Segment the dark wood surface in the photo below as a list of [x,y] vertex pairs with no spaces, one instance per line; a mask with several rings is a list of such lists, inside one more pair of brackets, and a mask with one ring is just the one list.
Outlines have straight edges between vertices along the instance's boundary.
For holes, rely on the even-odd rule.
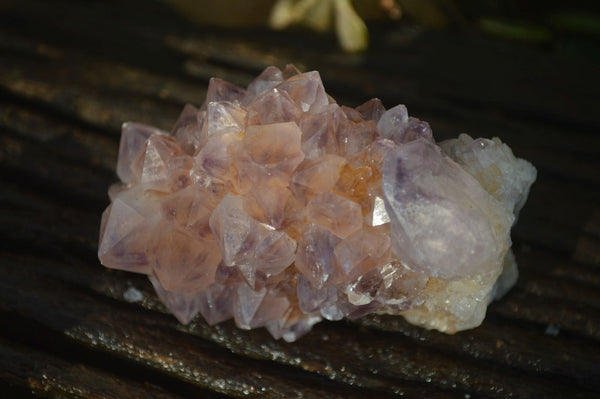
[[[412,398],[599,398],[600,392],[600,70],[586,54],[566,57],[554,51],[500,41],[472,33],[428,32],[408,42],[401,28],[373,28],[371,50],[363,55],[344,55],[337,50],[334,39],[303,32],[234,31],[194,27],[156,1],[13,1],[0,1],[0,205],[0,397],[30,397],[141,398],[226,397],[384,398],[399,395]],[[96,258],[100,214],[109,202],[105,190],[117,179],[114,172],[121,122],[134,120],[168,129],[186,102],[201,104],[209,77],[217,76],[244,86],[270,63],[281,67],[291,61],[304,70],[319,69],[327,89],[341,104],[356,105],[376,95],[389,107],[404,102],[412,115],[430,121],[438,140],[466,132],[474,136],[498,136],[538,168],[539,176],[512,236],[521,276],[515,288],[502,300],[492,305],[482,327],[450,336],[413,327],[400,318],[373,316],[351,322],[321,323],[309,334],[293,344],[272,340],[265,330],[247,331],[237,330],[231,321],[211,328],[199,318],[185,328],[164,310],[144,276],[106,270]],[[145,298],[135,303],[126,302],[123,294],[134,286]]]

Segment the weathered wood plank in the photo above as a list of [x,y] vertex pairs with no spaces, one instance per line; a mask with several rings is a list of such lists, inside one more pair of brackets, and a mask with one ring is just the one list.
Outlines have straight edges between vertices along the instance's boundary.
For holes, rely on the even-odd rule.
[[[94,369],[84,364],[76,363],[34,350],[27,347],[0,339],[0,379],[6,383],[7,389],[14,390],[20,387],[22,392],[29,390],[35,395],[50,397],[76,397],[118,399],[125,398],[149,398],[164,399],[171,398],[175,399],[181,397],[156,386],[125,380],[118,376]],[[207,397],[212,394],[206,391],[202,393]]]

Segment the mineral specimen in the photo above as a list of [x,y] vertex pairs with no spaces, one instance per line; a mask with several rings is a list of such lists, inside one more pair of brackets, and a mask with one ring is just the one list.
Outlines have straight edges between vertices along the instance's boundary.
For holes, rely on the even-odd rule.
[[536,176],[536,169],[528,162],[514,157],[510,149],[498,139],[474,139],[464,134],[455,139],[436,144],[428,124],[408,115],[404,104],[386,110],[377,98],[354,109],[338,105],[325,91],[318,72],[301,73],[291,65],[283,71],[270,66],[244,90],[219,79],[210,80],[205,103],[198,109],[188,104],[170,133],[129,121],[123,125],[117,172],[122,182],[109,189],[112,202],[103,215],[98,256],[106,267],[147,274],[161,299],[182,323],[189,323],[199,312],[210,325],[232,318],[238,327],[246,329],[265,327],[276,338],[294,341],[319,321],[358,317],[373,312],[403,315],[410,323],[451,333],[481,324],[489,301],[504,294],[516,282],[517,270],[511,250],[510,230]]

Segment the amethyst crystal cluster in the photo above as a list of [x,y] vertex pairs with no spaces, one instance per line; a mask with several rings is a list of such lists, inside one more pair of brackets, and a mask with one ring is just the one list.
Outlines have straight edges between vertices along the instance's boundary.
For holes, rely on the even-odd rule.
[[436,144],[429,124],[409,116],[404,104],[386,110],[376,98],[354,109],[338,105],[325,91],[318,72],[301,73],[291,65],[283,71],[270,66],[244,90],[217,78],[210,81],[206,101],[199,109],[187,105],[170,133],[136,123],[124,123],[116,173],[123,182],[110,188],[111,203],[103,215],[98,256],[106,267],[147,274],[163,302],[183,324],[199,314],[211,325],[232,318],[239,328],[266,327],[274,337],[294,341],[319,321],[358,317],[373,312],[403,315],[411,323],[451,333],[481,324],[489,301],[503,294],[516,281],[517,269],[511,251],[510,230],[537,174],[533,165],[517,157],[498,139],[473,139],[466,135]]

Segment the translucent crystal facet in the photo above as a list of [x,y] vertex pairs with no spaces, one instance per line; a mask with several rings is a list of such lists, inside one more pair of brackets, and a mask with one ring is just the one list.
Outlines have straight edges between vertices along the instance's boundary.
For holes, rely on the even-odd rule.
[[509,230],[514,218],[513,214],[508,212],[470,175],[451,159],[443,155],[438,147],[422,138],[401,146],[387,154],[384,169],[383,186],[384,198],[391,221],[391,231],[394,253],[412,268],[427,273],[433,277],[449,279],[471,276],[486,271],[495,272],[507,249],[506,244],[509,238]]
[[519,274],[511,248],[510,229],[525,202],[537,172],[531,164],[514,156],[509,147],[498,139],[474,139],[464,134],[436,145],[430,124],[409,115],[404,104],[386,110],[378,98],[354,108],[339,105],[326,93],[318,71],[302,73],[292,65],[283,70],[270,66],[244,89],[215,77],[209,81],[206,100],[199,108],[187,104],[170,133],[131,121],[123,125],[117,170],[121,183],[108,190],[112,202],[102,216],[98,256],[106,267],[147,274],[160,299],[181,323],[188,323],[199,314],[210,326],[231,319],[242,329],[265,327],[274,338],[293,342],[322,320],[352,319],[374,312],[402,315],[411,323],[451,333],[480,325],[490,301],[507,293]]
[[127,183],[133,183],[138,181],[141,177],[144,151],[148,138],[152,136],[167,135],[159,129],[137,123],[131,122],[125,122],[122,127],[122,132],[117,165],[117,173],[122,182]]

